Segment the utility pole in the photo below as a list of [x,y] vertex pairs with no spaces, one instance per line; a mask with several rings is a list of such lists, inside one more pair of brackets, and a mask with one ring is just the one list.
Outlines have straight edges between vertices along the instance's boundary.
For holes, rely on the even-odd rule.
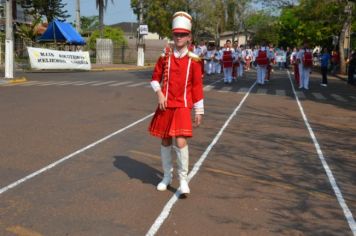
[[80,34],[81,28],[80,13],[80,0],[76,0],[76,29]]
[[138,31],[138,39],[139,37],[138,45],[137,62],[137,66],[144,66],[144,46],[143,35],[141,35],[140,31],[140,27],[143,22],[143,2],[144,1],[140,0],[139,5],[139,27],[137,31]]
[[13,0],[6,0],[6,29],[5,50],[5,79],[13,79],[14,77],[14,48],[13,25],[13,21],[12,8]]

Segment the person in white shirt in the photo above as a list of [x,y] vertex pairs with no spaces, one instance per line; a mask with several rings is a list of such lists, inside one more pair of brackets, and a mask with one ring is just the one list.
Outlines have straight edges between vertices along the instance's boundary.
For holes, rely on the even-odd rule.
[[300,77],[300,81],[299,88],[308,90],[309,88],[309,79],[311,71],[311,67],[305,65],[305,55],[307,52],[312,54],[312,51],[308,48],[308,44],[306,43],[305,42],[302,48],[298,51],[297,55],[297,59],[299,66]]
[[257,63],[257,84],[262,85],[265,83],[265,79],[267,70],[267,66],[269,62],[267,53],[268,54],[266,45],[263,43],[260,49],[255,51],[255,55],[254,55],[256,63]]
[[232,80],[232,75],[234,56],[234,50],[231,46],[231,40],[226,40],[226,44],[225,44],[223,49],[222,50],[223,55],[222,56],[223,67],[224,77],[224,83],[228,83],[231,84]]
[[221,69],[222,55],[222,51],[220,47],[217,47],[215,51],[214,59],[215,73],[219,74],[221,73]]

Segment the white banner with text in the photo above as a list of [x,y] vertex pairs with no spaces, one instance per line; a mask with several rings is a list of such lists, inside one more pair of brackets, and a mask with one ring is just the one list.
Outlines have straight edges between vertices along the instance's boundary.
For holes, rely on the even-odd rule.
[[39,48],[27,47],[30,60],[31,68],[34,69],[69,69],[90,70],[91,66],[89,52],[79,51],[62,51]]

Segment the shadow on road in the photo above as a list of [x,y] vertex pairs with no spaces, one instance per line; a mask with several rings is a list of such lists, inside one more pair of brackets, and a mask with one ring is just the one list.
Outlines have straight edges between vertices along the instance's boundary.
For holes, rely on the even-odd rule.
[[[137,179],[143,182],[144,183],[150,184],[155,186],[161,181],[163,174],[163,173],[152,167],[142,162],[140,162],[127,156],[114,156],[115,161],[114,159],[113,165],[124,172],[132,179]],[[170,186],[170,187],[167,189],[173,193],[177,191],[178,190]]]

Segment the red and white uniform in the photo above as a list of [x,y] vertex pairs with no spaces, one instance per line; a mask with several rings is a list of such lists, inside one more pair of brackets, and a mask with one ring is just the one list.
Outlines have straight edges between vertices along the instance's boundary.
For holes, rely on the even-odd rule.
[[[149,130],[152,135],[162,138],[181,136],[192,137],[192,132],[191,109],[194,108],[196,114],[204,114],[203,94],[202,75],[200,58],[193,53],[185,49],[182,53],[175,50],[167,56],[163,54],[158,60],[155,66],[151,81],[151,85],[155,92],[161,89],[167,100],[167,109],[163,111],[157,108],[155,115],[150,124]],[[164,77],[165,66],[168,66],[167,75]]]

